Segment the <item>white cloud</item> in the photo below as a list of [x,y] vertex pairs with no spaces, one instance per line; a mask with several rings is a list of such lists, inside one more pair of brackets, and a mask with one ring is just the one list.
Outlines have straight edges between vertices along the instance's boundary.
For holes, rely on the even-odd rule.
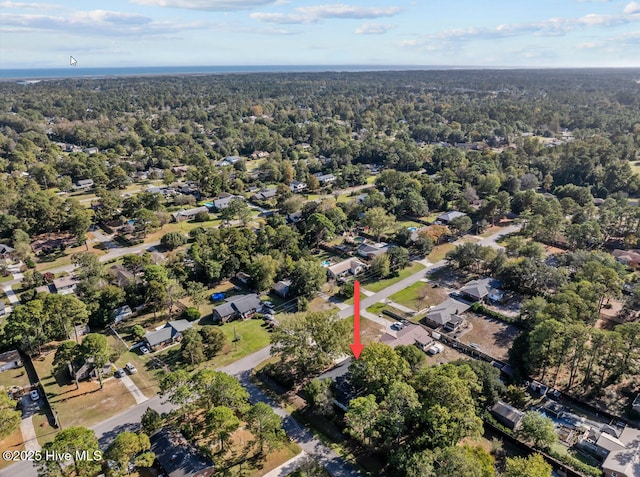
[[277,0],[129,0],[130,2],[143,5],[150,6],[187,9],[210,11],[225,11],[248,10],[273,4],[279,4]]
[[626,14],[634,14],[640,12],[640,3],[635,1],[633,1],[626,5],[624,12]]
[[424,47],[428,44],[432,49],[434,42],[438,42],[441,47],[449,46],[453,43],[458,43],[473,40],[492,40],[527,35],[551,37],[556,36],[562,36],[572,31],[579,29],[598,27],[612,27],[640,22],[640,14],[633,11],[624,14],[605,15],[601,14],[588,14],[582,17],[570,18],[550,18],[542,21],[512,24],[502,24],[495,27],[486,27],[445,30],[434,34],[424,35],[415,39],[402,41],[399,46],[408,47]]
[[63,8],[59,5],[39,3],[26,3],[6,1],[4,2],[0,2],[0,8],[9,9],[26,9],[45,10],[59,9]]
[[366,22],[355,30],[355,34],[385,34],[390,30],[396,27],[396,25],[390,24],[382,24],[378,23]]
[[305,24],[316,23],[323,19],[370,19],[394,16],[401,12],[401,8],[396,6],[384,7],[363,7],[344,4],[324,4],[311,6],[297,7],[294,9],[294,13],[265,13],[257,12],[249,15],[254,19],[262,22],[284,24]]
[[179,23],[175,22],[159,22],[145,16],[136,14],[101,10],[92,10],[90,11],[78,11],[68,15],[26,14],[0,14],[0,23],[7,32],[7,28],[14,32],[49,31],[61,31],[72,34],[91,35],[105,35],[109,36],[115,34],[125,36],[162,36],[171,32],[201,28],[210,26],[202,22]]

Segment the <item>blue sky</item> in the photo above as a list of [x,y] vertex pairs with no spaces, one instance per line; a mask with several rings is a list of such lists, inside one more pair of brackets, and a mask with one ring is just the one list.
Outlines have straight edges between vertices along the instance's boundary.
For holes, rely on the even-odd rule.
[[479,1],[475,0],[337,0],[177,0],[43,1],[0,1],[0,68],[42,68],[67,66],[70,54],[84,67],[192,65],[297,65],[313,64],[532,66],[557,67],[605,66],[640,66],[640,0],[510,0]]

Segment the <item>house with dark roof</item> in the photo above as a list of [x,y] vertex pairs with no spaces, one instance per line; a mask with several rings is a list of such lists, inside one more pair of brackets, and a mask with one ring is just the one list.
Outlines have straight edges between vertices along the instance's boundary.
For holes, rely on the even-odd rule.
[[185,320],[168,321],[163,327],[152,332],[148,332],[144,335],[143,339],[150,350],[155,350],[174,343],[181,340],[183,331],[191,327],[194,323]]
[[235,319],[246,319],[251,317],[257,312],[261,305],[261,301],[257,294],[249,294],[245,295],[239,295],[228,298],[225,303],[217,306],[213,309],[213,315],[214,319],[223,323]]
[[459,291],[464,297],[474,302],[482,301],[486,298],[491,297],[492,301],[499,301],[503,298],[503,293],[500,289],[502,283],[498,280],[486,277],[478,280],[473,280],[469,282],[462,288]]
[[491,409],[491,413],[496,420],[505,426],[514,431],[519,425],[524,416],[524,412],[523,412],[508,404],[502,401],[498,401]]
[[460,217],[466,216],[467,214],[457,211],[449,211],[447,212],[442,214],[437,217],[437,221],[438,221],[444,224],[448,224],[453,220]]
[[202,207],[198,207],[186,210],[182,210],[172,213],[172,217],[175,222],[179,222],[187,220],[191,220],[195,218],[197,214],[202,213],[209,213],[209,209],[205,206],[200,206]]
[[393,348],[402,345],[414,345],[424,351],[426,351],[434,342],[434,340],[426,329],[419,325],[413,324],[409,324],[397,332],[395,336],[389,333],[385,333],[380,339],[381,342]]
[[330,279],[337,279],[349,275],[357,275],[366,269],[367,265],[357,259],[353,258],[349,258],[328,267],[327,268],[327,274]]
[[260,191],[251,196],[252,201],[266,201],[275,198],[277,195],[277,189],[275,188],[268,188]]
[[201,455],[195,447],[188,442],[180,432],[164,428],[154,434],[150,437],[151,449],[155,454],[158,462],[164,471],[167,477],[209,477],[215,474],[215,467],[213,462]]
[[[424,319],[427,326],[435,329],[443,327],[449,331],[455,331],[464,321],[460,314],[468,310],[471,307],[467,304],[449,297],[447,300],[431,308],[427,313]],[[450,328],[446,328],[448,324]]]
[[53,286],[57,294],[63,295],[75,293],[76,288],[79,281],[75,277],[71,276],[66,276],[53,280]]
[[114,280],[118,287],[123,288],[134,283],[135,283],[136,279],[134,274],[121,265],[115,265],[110,268],[110,272],[114,279]]
[[274,283],[273,289],[274,293],[275,293],[283,298],[286,298],[289,292],[289,291],[291,284],[291,280],[287,279],[283,279],[285,280],[281,280],[275,284]]

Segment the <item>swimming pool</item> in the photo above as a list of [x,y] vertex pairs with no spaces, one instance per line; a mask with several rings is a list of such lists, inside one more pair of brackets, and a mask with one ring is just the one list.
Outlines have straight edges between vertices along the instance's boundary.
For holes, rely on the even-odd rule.
[[412,232],[415,232],[417,229],[417,227],[411,226],[412,227],[407,227],[408,230]]
[[326,260],[321,263],[321,265],[324,267],[329,267],[331,263],[329,260]]

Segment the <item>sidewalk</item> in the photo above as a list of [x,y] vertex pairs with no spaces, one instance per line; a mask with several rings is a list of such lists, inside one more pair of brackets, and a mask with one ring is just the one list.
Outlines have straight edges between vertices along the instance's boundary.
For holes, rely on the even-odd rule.
[[292,473],[299,468],[302,464],[307,454],[304,450],[301,453],[291,459],[280,466],[264,475],[263,477],[284,477]]

